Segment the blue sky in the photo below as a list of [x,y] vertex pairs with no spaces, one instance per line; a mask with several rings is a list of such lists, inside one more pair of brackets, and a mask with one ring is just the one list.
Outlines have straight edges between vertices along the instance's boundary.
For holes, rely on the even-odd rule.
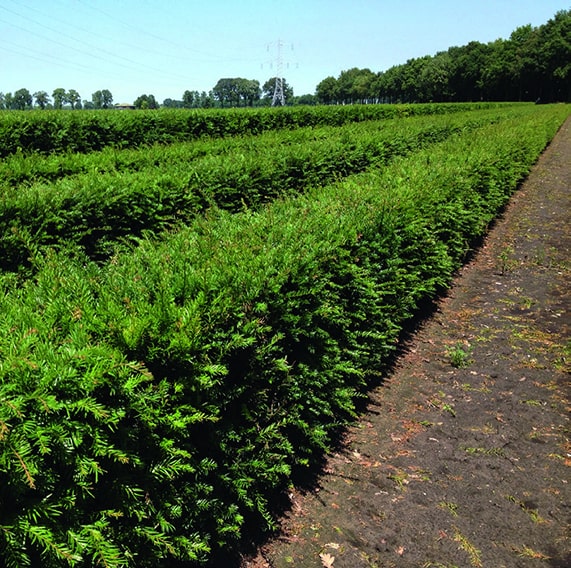
[[185,90],[209,91],[222,77],[241,77],[259,80],[261,84],[276,75],[280,61],[284,76],[296,95],[314,93],[319,81],[352,67],[369,68],[376,73],[414,57],[428,55],[475,40],[485,42],[508,37],[519,25],[543,25],[560,10],[571,8],[568,0],[183,0],[0,0],[0,92],[13,92],[20,88],[51,93],[55,88],[76,89],[83,99],[91,100],[92,93],[100,89],[110,89],[116,102],[131,102],[141,94],[153,94],[160,103],[166,98],[180,99]]

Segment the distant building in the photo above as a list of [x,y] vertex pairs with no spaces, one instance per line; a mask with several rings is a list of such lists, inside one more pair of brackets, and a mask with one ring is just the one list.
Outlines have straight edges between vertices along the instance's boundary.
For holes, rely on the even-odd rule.
[[135,110],[135,105],[128,103],[119,103],[114,105],[114,108],[120,110]]

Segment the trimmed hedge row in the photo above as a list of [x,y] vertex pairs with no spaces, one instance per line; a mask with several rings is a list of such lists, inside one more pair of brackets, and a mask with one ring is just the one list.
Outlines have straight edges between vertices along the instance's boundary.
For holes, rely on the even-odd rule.
[[[164,145],[157,143],[150,146],[122,149],[111,146],[85,154],[69,151],[57,154],[27,153],[20,151],[5,157],[0,163],[0,186],[2,193],[21,186],[42,182],[56,182],[63,178],[80,174],[97,173],[101,174],[138,172],[146,169],[171,167],[184,162],[189,164],[207,156],[217,156],[239,152],[261,151],[265,148],[278,148],[285,145],[305,145],[328,139],[337,140],[341,137],[350,135],[353,128],[361,131],[386,128],[391,128],[391,123],[400,122],[402,118],[360,121],[340,126],[312,126],[289,129],[269,130],[257,135],[247,134],[218,138],[205,137],[195,140]],[[492,121],[494,115],[499,119],[507,113],[525,112],[526,105],[504,105],[500,108],[492,108],[487,111],[470,110],[409,117],[409,121],[433,120],[438,124],[442,124],[446,117],[456,124],[463,120],[481,120],[489,114]]]
[[[425,117],[350,125],[340,128],[305,129],[301,132],[263,135],[258,138],[211,141],[212,152],[205,143],[185,145],[186,153],[178,148],[164,149],[160,161],[153,150],[147,160],[136,160],[131,151],[125,163],[137,163],[136,172],[105,172],[106,162],[86,173],[66,177],[54,183],[37,183],[30,186],[23,185],[5,191],[0,206],[0,268],[15,271],[29,267],[41,250],[48,246],[72,248],[79,245],[92,258],[103,259],[112,253],[119,239],[138,237],[144,231],[159,232],[190,220],[213,205],[235,212],[249,207],[256,208],[274,199],[359,172],[373,165],[382,165],[399,156],[444,139],[456,132],[499,120],[498,110],[484,112]],[[527,112],[529,108],[517,107],[504,112],[505,116]],[[110,163],[120,159],[106,153]],[[78,156],[79,165],[89,157]],[[97,164],[91,158],[88,163]]]
[[287,486],[293,469],[313,462],[327,448],[335,432],[354,415],[354,401],[383,370],[404,321],[413,314],[419,302],[446,286],[473,238],[481,235],[569,112],[565,107],[541,107],[526,118],[484,127],[398,160],[383,170],[372,171],[298,197],[275,202],[262,211],[231,215],[220,210],[159,242],[148,239],[105,266],[75,262],[54,253],[45,258],[35,279],[18,286],[16,275],[0,274],[0,526],[0,556],[6,566],[169,566],[177,559],[197,564],[212,558],[217,550],[235,546],[252,523],[273,523],[268,499]]
[[451,104],[393,105],[350,105],[342,107],[298,107],[251,109],[172,110],[124,112],[113,110],[70,112],[64,111],[0,111],[0,158],[20,151],[49,153],[98,151],[108,146],[120,148],[130,148],[157,143],[167,144],[175,142],[192,140],[206,136],[217,137],[251,134],[259,134],[268,130],[314,126],[338,126],[348,123],[425,114],[436,114],[483,108],[498,107],[498,103],[457,103]]

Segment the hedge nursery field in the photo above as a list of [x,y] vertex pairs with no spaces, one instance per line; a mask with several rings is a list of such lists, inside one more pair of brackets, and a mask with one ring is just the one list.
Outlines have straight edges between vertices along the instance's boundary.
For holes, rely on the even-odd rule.
[[442,292],[571,111],[568,105],[484,104],[369,105],[192,111],[40,111],[0,113],[0,564],[8,568],[197,566],[210,563],[223,551],[238,549],[250,533],[273,530],[281,498],[298,474],[318,464],[344,427],[353,420],[368,389],[382,379],[404,327],[425,302]]

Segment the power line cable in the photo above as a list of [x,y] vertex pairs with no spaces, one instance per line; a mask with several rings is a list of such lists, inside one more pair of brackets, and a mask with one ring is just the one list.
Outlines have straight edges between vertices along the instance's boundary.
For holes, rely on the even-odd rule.
[[[211,50],[207,51],[192,48],[187,45],[173,41],[172,39],[161,36],[125,21],[99,7],[92,6],[86,3],[82,0],[76,0],[78,3],[87,8],[103,15],[114,22],[134,31],[178,48],[192,53],[202,55],[210,59],[200,60],[193,59],[193,62],[237,62],[241,61],[248,62],[254,62],[257,58],[231,57],[216,54]],[[251,50],[259,50],[259,45],[251,46]],[[210,35],[218,42],[217,34],[211,33]],[[234,49],[233,52],[240,51],[244,51],[244,45],[238,50]],[[204,25],[199,29],[204,32]]]
[[[34,7],[26,5],[26,8],[46,18],[48,18],[58,23],[90,35],[96,38],[103,40],[108,43],[112,43],[125,46],[137,52],[145,52],[156,56],[167,57],[171,59],[178,59],[182,61],[188,61],[188,57],[176,54],[171,52],[169,53],[162,52],[155,49],[150,49],[142,45],[136,45],[123,41],[123,40],[101,34],[87,28],[79,26],[76,24],[71,24],[53,16]],[[23,7],[21,2],[14,0],[8,0],[19,7]]]
[[79,49],[75,47],[44,35],[39,34],[16,24],[2,20],[12,26],[31,34],[38,35],[42,38],[57,45],[64,47],[66,49],[72,49],[87,56],[105,63],[109,64],[109,60],[102,57],[97,53],[104,53],[116,59],[126,61],[129,65],[119,62],[113,63],[132,70],[133,65],[140,67],[141,71],[147,72],[152,71],[177,80],[188,80],[188,77],[164,71],[164,70],[149,66],[114,53],[93,45],[69,35],[37,21],[32,18],[27,17],[4,6],[0,6],[0,9],[4,10],[38,26],[56,34],[61,37],[67,38],[94,51],[87,51],[84,49]]

